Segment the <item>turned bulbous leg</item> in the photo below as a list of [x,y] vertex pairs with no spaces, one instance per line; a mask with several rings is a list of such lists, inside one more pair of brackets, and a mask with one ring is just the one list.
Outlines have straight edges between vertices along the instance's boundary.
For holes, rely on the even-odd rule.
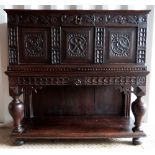
[[12,98],[13,96],[13,101],[10,103],[8,108],[11,116],[12,116],[14,123],[14,124],[13,132],[20,133],[24,131],[22,130],[24,130],[22,126],[22,122],[24,115],[24,106],[22,102],[22,100],[21,102],[19,98],[20,94],[18,90],[17,92],[18,88],[14,88],[13,91],[13,93],[11,93]]
[[[132,128],[133,132],[140,132],[140,131],[142,132],[141,126],[143,115],[144,117],[145,111],[145,107],[142,101],[141,100],[141,96],[137,96],[137,98],[132,104],[132,111],[135,118],[135,120],[134,125],[136,125]],[[133,138],[132,142],[133,142],[134,145],[138,145],[142,144],[142,141],[140,137],[139,138],[137,137],[138,138]]]
[[145,111],[145,107],[142,101],[141,100],[141,96],[138,96],[136,100],[132,103],[132,111],[135,118],[135,124],[134,122],[135,126],[133,129],[134,133],[136,131],[141,131],[141,127],[140,129],[141,125],[142,119],[144,115],[146,110]]

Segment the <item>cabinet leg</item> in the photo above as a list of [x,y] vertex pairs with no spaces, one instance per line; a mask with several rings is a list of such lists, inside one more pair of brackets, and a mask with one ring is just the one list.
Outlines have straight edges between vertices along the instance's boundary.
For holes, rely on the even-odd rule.
[[142,144],[142,139],[140,138],[133,138],[132,141],[133,145],[138,145]]
[[132,111],[135,118],[135,124],[134,122],[135,126],[132,130],[134,131],[132,132],[141,131],[141,128],[140,130],[142,119],[145,113],[145,108],[143,102],[141,101],[141,97],[143,96],[137,96],[137,98],[132,104]]
[[21,93],[19,92],[19,88],[16,87],[11,89],[11,93],[10,93],[13,98],[13,101],[10,103],[8,108],[11,116],[12,116],[14,123],[13,133],[14,132],[19,133],[23,132],[24,128],[23,130],[22,124],[22,120],[24,116],[24,104],[20,101],[19,97]]

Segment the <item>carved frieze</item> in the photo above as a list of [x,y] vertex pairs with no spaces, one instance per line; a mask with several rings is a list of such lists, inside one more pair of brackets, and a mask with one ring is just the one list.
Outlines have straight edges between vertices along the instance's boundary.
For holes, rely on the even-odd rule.
[[96,63],[100,63],[98,64],[102,63],[100,64],[104,63],[104,28],[100,27],[97,27],[95,30],[95,53],[94,62]]
[[36,76],[21,76],[23,77],[19,77],[15,80],[17,85],[32,85],[30,86],[36,85],[40,86],[52,85],[116,85],[121,86],[119,85],[128,86],[145,86],[146,82],[146,77],[144,76],[121,76],[103,77],[60,77],[46,77],[40,76],[42,77]]
[[86,83],[84,84],[89,85],[127,85],[131,86],[136,85],[145,85],[145,79],[146,81],[145,77],[128,76],[127,76],[118,76],[114,77],[88,77],[84,80],[87,80],[85,81]]
[[147,16],[145,15],[119,15],[107,14],[105,15],[97,15],[96,18],[96,24],[137,24],[135,25],[146,24],[147,22]]

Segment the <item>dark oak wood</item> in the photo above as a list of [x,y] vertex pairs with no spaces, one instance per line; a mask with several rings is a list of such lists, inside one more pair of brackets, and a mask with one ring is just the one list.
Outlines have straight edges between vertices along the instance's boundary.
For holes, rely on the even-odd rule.
[[[22,145],[26,139],[69,139],[96,138],[129,137],[133,138],[133,144],[140,144],[140,138],[146,135],[141,128],[142,119],[145,113],[145,109],[141,99],[145,94],[147,70],[145,65],[146,47],[147,18],[148,10],[131,11],[119,10],[114,11],[102,10],[10,10],[6,10],[8,19],[8,50],[9,63],[6,73],[9,78],[9,84],[10,96],[14,99],[9,105],[9,111],[14,121],[14,125],[12,135],[16,140],[16,145]],[[130,107],[132,107],[132,111],[135,118],[134,123],[130,120]],[[135,94],[138,98],[131,104],[131,93]],[[18,98],[23,94],[23,102]]]

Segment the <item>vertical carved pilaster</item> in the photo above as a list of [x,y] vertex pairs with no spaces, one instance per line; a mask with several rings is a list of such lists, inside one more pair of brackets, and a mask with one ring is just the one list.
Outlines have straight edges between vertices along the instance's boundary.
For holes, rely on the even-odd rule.
[[142,64],[146,63],[145,62],[145,58],[146,48],[146,35],[147,29],[144,27],[139,27],[138,30],[138,36],[137,51],[137,58],[136,56],[137,60],[136,59],[137,63]]
[[8,109],[9,109],[10,114],[12,117],[14,121],[14,127],[13,132],[21,133],[24,130],[22,126],[22,120],[24,116],[24,105],[20,100],[19,98],[21,94],[22,93],[21,88],[17,87],[19,86],[13,86],[15,87],[10,87],[9,89],[10,97],[11,95],[13,99],[12,101],[9,105]]
[[18,62],[18,58],[17,43],[17,27],[9,27],[8,31],[9,35],[9,64],[17,64]]
[[104,28],[101,28],[99,27],[95,29],[95,51],[94,62],[100,64],[104,63]]
[[56,64],[60,63],[60,28],[59,27],[57,28],[51,28],[51,62],[52,64]]

